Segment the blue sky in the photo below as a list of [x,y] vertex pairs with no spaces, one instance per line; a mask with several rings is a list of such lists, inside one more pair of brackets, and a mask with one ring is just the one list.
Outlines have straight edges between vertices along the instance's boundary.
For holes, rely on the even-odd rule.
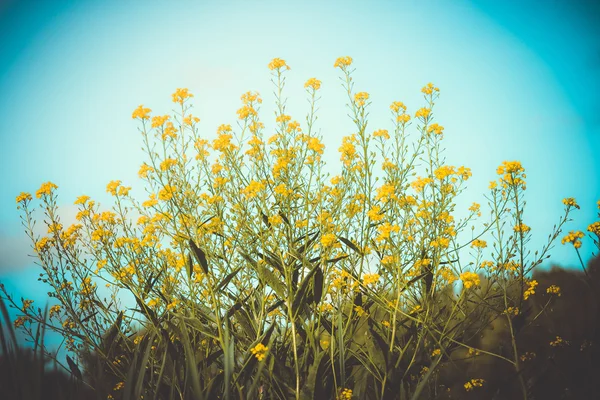
[[[106,183],[119,178],[141,196],[145,195],[136,171],[144,159],[136,123],[131,118],[131,111],[141,103],[162,114],[171,111],[170,95],[177,87],[187,87],[194,95],[194,113],[202,118],[201,129],[210,138],[221,123],[234,124],[241,93],[257,89],[264,98],[262,117],[267,120],[274,109],[268,62],[274,57],[284,58],[292,68],[288,76],[289,112],[300,121],[307,110],[302,84],[313,75],[323,81],[320,127],[334,164],[341,137],[353,132],[344,107],[345,99],[333,62],[340,55],[354,57],[356,90],[371,93],[371,128],[389,128],[389,103],[403,100],[412,112],[423,105],[420,88],[431,80],[442,90],[435,116],[444,127],[448,163],[469,166],[474,175],[462,197],[466,208],[473,200],[485,204],[483,194],[502,160],[521,160],[528,174],[526,222],[533,228],[532,250],[540,249],[562,212],[562,197],[575,197],[582,207],[565,230],[583,229],[596,218],[595,202],[600,198],[600,16],[598,2],[586,1],[331,1],[177,1],[10,1],[0,2],[0,167],[3,185],[0,194],[0,279],[14,294],[34,299],[42,306],[46,289],[36,281],[39,271],[30,256],[30,244],[20,224],[14,198],[22,191],[35,192],[41,183],[51,181],[59,185],[59,202],[66,217],[74,215],[73,200],[84,193],[109,207],[111,203],[105,192]],[[576,265],[577,257],[573,250],[557,243],[550,260],[566,265]],[[585,261],[590,256],[590,241],[582,248]]]

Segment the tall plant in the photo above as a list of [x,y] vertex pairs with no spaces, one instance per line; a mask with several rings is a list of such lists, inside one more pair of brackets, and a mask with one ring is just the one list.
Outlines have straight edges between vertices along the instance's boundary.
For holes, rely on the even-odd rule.
[[[188,89],[177,89],[172,98],[178,109],[171,115],[151,115],[151,110],[141,105],[134,111],[148,158],[138,172],[147,184],[149,199],[137,202],[120,180],[108,183],[106,190],[116,199],[112,210],[104,210],[86,195],[76,199],[78,223],[64,228],[58,215],[56,185],[47,181],[37,192],[49,231],[46,237],[35,236],[32,196],[24,192],[16,199],[47,283],[57,304],[50,309],[48,328],[63,333],[72,356],[67,366],[77,375],[82,361],[89,366],[82,377],[108,398],[252,399],[257,398],[425,398],[445,389],[439,373],[460,351],[503,359],[515,372],[515,380],[524,399],[528,396],[515,339],[523,302],[536,290],[529,273],[541,263],[576,203],[566,198],[565,213],[551,234],[547,245],[533,256],[525,250],[531,231],[524,221],[525,172],[519,161],[505,162],[498,168],[499,179],[489,184],[490,219],[470,235],[460,234],[483,215],[479,204],[472,203],[465,218],[456,219],[456,200],[472,173],[468,167],[447,165],[443,153],[444,128],[432,118],[440,90],[431,83],[422,88],[425,104],[412,115],[399,100],[390,105],[393,122],[391,129],[367,129],[369,93],[354,91],[352,58],[340,57],[334,65],[340,72],[355,132],[341,139],[339,175],[326,173],[322,138],[315,127],[321,82],[313,77],[304,84],[311,107],[302,124],[286,113],[285,79],[289,66],[277,57],[269,63],[275,89],[275,128],[266,129],[258,114],[263,100],[257,92],[244,93],[238,110],[239,130],[222,124],[211,142],[199,133],[199,118],[192,114]],[[501,355],[472,347],[473,339],[498,318],[505,318],[510,326],[513,347]],[[25,327],[45,320],[26,307],[20,307],[22,314],[14,325]],[[487,384],[475,375],[464,384],[465,393],[479,390]],[[96,285],[104,283],[111,294],[104,298]],[[120,301],[125,294],[132,297],[133,306]]]

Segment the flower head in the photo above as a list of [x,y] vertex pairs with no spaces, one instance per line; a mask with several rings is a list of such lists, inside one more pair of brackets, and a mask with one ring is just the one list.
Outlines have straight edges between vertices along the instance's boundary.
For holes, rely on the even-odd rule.
[[182,105],[185,101],[187,99],[193,97],[193,94],[189,93],[188,89],[186,88],[178,88],[172,95],[172,100],[174,103],[178,103]]
[[561,241],[562,244],[571,243],[572,243],[575,248],[577,249],[581,247],[582,243],[579,239],[583,238],[584,237],[584,233],[580,231],[570,231],[570,233],[564,237]]
[[334,64],[334,68],[342,68],[342,69],[351,65],[353,60],[352,59],[351,57],[347,56],[343,57],[341,57],[337,58]]
[[41,185],[41,186],[36,193],[36,196],[39,200],[43,195],[50,196],[53,190],[58,188],[58,186],[51,182],[47,182]]
[[315,78],[312,78],[308,79],[304,86],[306,88],[311,88],[316,91],[317,90],[321,87],[321,81]]
[[461,273],[460,278],[462,281],[465,288],[468,289],[472,287],[473,286],[477,286],[480,284],[480,280],[479,276],[475,273],[471,272],[463,272],[465,273]]
[[28,201],[32,200],[32,198],[31,194],[25,192],[21,192],[16,198],[16,202],[17,204]]
[[132,114],[132,119],[136,119],[138,118],[143,120],[148,119],[150,118],[149,114],[152,110],[148,108],[144,108],[143,105],[139,105],[138,108],[136,108]]
[[361,107],[365,105],[367,99],[368,101],[369,97],[369,94],[366,92],[359,92],[355,94],[354,99],[354,100],[359,107]]
[[291,68],[286,64],[285,60],[279,58],[275,58],[268,64],[268,68],[271,70],[279,70],[279,69],[284,67],[288,70]]
[[257,361],[263,361],[266,356],[266,352],[268,351],[268,347],[264,346],[261,342],[251,349],[251,353],[259,360]]
[[576,198],[568,197],[570,198],[565,198],[562,200],[563,204],[567,206],[568,207],[573,207],[577,209],[580,209],[580,207],[577,203],[575,199]]
[[117,194],[117,188],[120,186],[121,182],[120,180],[116,180],[108,183],[106,187],[106,191],[112,195],[112,196],[116,196]]

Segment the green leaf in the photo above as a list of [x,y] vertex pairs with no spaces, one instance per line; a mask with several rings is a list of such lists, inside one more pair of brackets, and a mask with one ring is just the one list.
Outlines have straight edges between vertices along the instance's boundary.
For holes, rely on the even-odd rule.
[[324,275],[320,266],[316,266],[317,270],[315,273],[313,285],[313,301],[317,306],[320,302],[322,297],[324,285]]
[[315,399],[315,390],[316,382],[319,377],[318,374],[319,366],[323,357],[329,353],[323,351],[318,353],[314,360],[313,364],[308,368],[308,374],[305,385],[302,390],[302,399]]
[[306,296],[311,280],[319,267],[316,266],[305,276],[299,288],[294,297],[292,305],[292,314],[295,318],[300,307],[304,305],[304,299]]
[[337,257],[333,259],[326,260],[327,263],[331,263],[332,264],[337,263],[337,262],[346,258],[350,256],[347,255],[344,255]]
[[193,271],[193,263],[192,258],[190,254],[188,254],[187,266],[188,268],[188,278],[191,279]]
[[226,287],[233,278],[244,267],[240,266],[232,272],[227,275],[216,287],[216,291],[220,291],[222,288]]
[[194,350],[191,345],[187,328],[181,319],[179,324],[175,324],[168,320],[167,321],[167,325],[171,328],[173,332],[177,332],[180,340],[183,345],[184,354],[182,358],[187,364],[185,369],[186,381],[191,387],[193,398],[199,399],[202,398],[202,392],[200,387],[200,383]]
[[277,278],[273,272],[261,265],[257,263],[256,269],[260,279],[268,284],[275,292],[280,299],[285,299],[285,288],[282,282]]
[[83,378],[80,370],[76,364],[71,358],[69,355],[66,355],[66,359],[71,372],[77,379],[81,381]]
[[197,246],[195,242],[191,239],[190,238],[189,243],[189,244],[191,248],[196,259],[200,265],[204,272],[204,273],[208,275],[208,271],[209,271],[205,252]]
[[339,236],[337,236],[339,240],[343,242],[344,244],[350,248],[355,252],[360,255],[363,256],[363,254],[355,244],[350,240],[346,238]]
[[103,343],[103,350],[107,352],[107,353],[119,343],[117,342],[121,339],[118,336],[122,322],[123,316],[123,312],[120,310],[115,321],[104,336],[102,343]]

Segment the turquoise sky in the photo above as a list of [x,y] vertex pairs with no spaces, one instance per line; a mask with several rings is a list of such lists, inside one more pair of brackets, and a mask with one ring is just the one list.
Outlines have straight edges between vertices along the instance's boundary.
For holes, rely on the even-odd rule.
[[[74,217],[73,199],[84,193],[110,207],[104,185],[118,178],[145,196],[136,170],[144,159],[136,122],[130,118],[133,110],[141,103],[162,114],[171,111],[170,95],[177,87],[188,87],[194,95],[194,113],[202,118],[201,129],[210,138],[221,123],[235,124],[240,94],[257,89],[264,98],[262,118],[269,120],[274,109],[268,62],[274,57],[284,58],[292,68],[288,75],[289,111],[299,121],[307,111],[303,83],[313,75],[323,81],[320,125],[332,162],[337,162],[340,138],[353,132],[344,107],[346,99],[332,64],[338,56],[349,55],[354,58],[356,90],[369,92],[372,98],[370,129],[390,128],[389,104],[396,99],[405,102],[412,113],[424,104],[419,88],[431,81],[442,89],[435,116],[444,127],[449,164],[470,166],[474,175],[460,205],[466,208],[473,200],[485,204],[483,195],[502,160],[521,160],[528,174],[526,222],[533,228],[532,250],[541,248],[563,211],[562,197],[576,197],[581,207],[565,230],[583,229],[596,219],[595,203],[600,197],[600,12],[596,1],[560,1],[321,1],[41,1],[0,1],[0,170],[3,178],[0,194],[0,279],[14,294],[34,299],[43,305],[46,288],[36,282],[39,271],[30,256],[30,244],[20,224],[14,198],[22,191],[35,192],[41,183],[51,181],[59,186],[59,202],[67,219]],[[551,260],[576,266],[575,251],[557,242]],[[584,242],[583,259],[589,259],[592,241]]]

